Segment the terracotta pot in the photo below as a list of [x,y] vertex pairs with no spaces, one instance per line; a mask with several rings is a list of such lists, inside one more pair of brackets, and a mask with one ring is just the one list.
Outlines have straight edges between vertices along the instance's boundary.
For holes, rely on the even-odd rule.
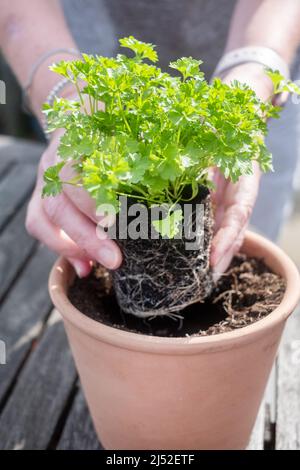
[[287,285],[286,291],[280,306],[264,319],[242,329],[209,337],[177,338],[152,337],[118,330],[101,324],[85,316],[72,306],[66,295],[68,285],[74,280],[74,271],[65,259],[59,259],[52,270],[50,278],[50,294],[55,305],[62,314],[70,343],[94,424],[100,440],[106,449],[191,449],[244,449],[247,445],[276,353],[285,322],[294,309],[299,299],[300,287],[298,270],[282,250],[260,236],[248,232],[242,251],[250,255],[263,258],[271,269],[285,278]]

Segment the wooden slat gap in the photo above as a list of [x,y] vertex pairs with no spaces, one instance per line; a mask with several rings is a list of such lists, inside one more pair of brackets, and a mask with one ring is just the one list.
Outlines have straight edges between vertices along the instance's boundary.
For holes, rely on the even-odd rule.
[[76,377],[70,391],[70,393],[65,403],[64,409],[63,409],[61,414],[58,420],[54,431],[46,450],[55,450],[59,442],[61,437],[67,420],[77,394],[79,390],[78,383],[78,377]]
[[50,318],[53,311],[53,306],[51,306],[48,312],[45,317],[41,322],[41,326],[36,335],[31,339],[29,348],[19,366],[16,371],[15,375],[14,375],[12,380],[5,393],[0,401],[0,417],[3,410],[7,404],[12,393],[16,385],[17,385],[19,376],[30,357],[32,352],[36,347],[36,345],[41,339],[48,326],[48,322]]

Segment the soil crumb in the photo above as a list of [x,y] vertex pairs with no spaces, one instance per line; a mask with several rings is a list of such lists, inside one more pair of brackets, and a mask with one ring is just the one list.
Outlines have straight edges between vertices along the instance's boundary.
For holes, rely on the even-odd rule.
[[76,278],[69,290],[69,299],[75,307],[89,317],[106,325],[120,329],[137,333],[163,337],[177,337],[214,335],[244,327],[261,319],[273,311],[281,302],[285,289],[285,282],[281,277],[271,272],[262,260],[255,258],[250,258],[243,254],[239,254],[233,260],[229,268],[219,281],[211,296],[205,302],[192,305],[175,314],[143,319],[121,311],[115,298],[109,273],[101,268],[94,269],[90,276],[84,279]]

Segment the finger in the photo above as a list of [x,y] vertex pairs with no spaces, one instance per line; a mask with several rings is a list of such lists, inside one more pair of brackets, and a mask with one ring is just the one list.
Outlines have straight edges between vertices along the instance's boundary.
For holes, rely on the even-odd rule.
[[[242,245],[245,235],[247,225],[245,225],[240,231],[237,237],[233,241],[231,245],[223,252],[222,256],[218,259],[217,263],[213,267],[213,277],[215,282],[225,273],[231,262],[234,256],[240,249]],[[229,236],[225,233],[225,229],[222,234],[222,228],[221,231],[221,236]]]
[[[96,204],[94,200],[90,196],[87,191],[82,188],[68,184],[63,184],[63,191],[76,207],[89,218],[96,223],[98,222],[96,211]],[[69,181],[76,177],[77,175],[74,169],[71,164],[66,164],[63,168],[60,173],[61,181]]]
[[212,181],[215,189],[212,192],[212,202],[217,205],[219,205],[222,201],[222,197],[224,194],[225,188],[227,184],[228,180],[227,181],[218,168],[214,168],[213,176]]
[[[86,190],[80,187],[68,184],[64,184],[64,192],[74,205],[83,213],[90,219],[103,227],[107,227],[112,226],[115,222],[115,216],[111,212],[108,216],[105,211],[101,211],[101,208],[96,209],[96,202],[91,197]],[[61,170],[61,177],[63,181],[69,181],[77,176],[75,171],[72,165],[68,164]]]
[[51,138],[51,142],[41,158],[38,170],[36,186],[29,205],[27,213],[27,218],[26,223],[28,232],[47,246],[53,251],[67,258],[74,268],[79,277],[85,277],[90,273],[92,266],[92,262],[86,256],[85,252],[76,245],[60,228],[55,226],[49,219],[44,212],[41,199],[43,183],[43,176],[46,169],[55,163],[56,159],[56,151],[60,138],[65,131],[63,129],[55,131]]
[[[95,201],[91,198],[85,189],[65,184],[64,187],[64,194],[68,197],[72,204],[76,207],[91,220],[95,223],[102,227],[110,227],[114,225],[116,219],[116,215],[111,213],[107,214],[105,210],[101,211],[101,208],[96,210],[96,205]],[[114,211],[113,207],[110,208]]]
[[52,223],[47,217],[42,208],[40,200],[34,195],[27,209],[26,226],[28,232],[51,250],[65,257],[70,261],[79,277],[85,277],[90,273],[92,265],[90,259],[86,258],[86,253],[81,249],[61,230]]
[[212,201],[214,209],[214,234],[218,231],[221,226],[224,216],[225,207],[224,204],[224,196],[226,193],[226,189],[228,182],[220,172],[218,169],[215,169],[213,180],[216,189],[212,193]]
[[212,242],[211,259],[211,266],[216,267],[224,256],[234,244],[238,244],[242,232],[247,225],[252,211],[252,205],[247,201],[243,203],[235,203],[226,209],[222,225],[216,234]]
[[258,165],[254,162],[253,169],[253,175],[241,177],[238,183],[234,184],[229,181],[223,193],[220,211],[223,211],[222,220],[218,221],[220,225],[213,240],[211,254],[211,265],[214,267],[218,265],[221,259],[234,243],[238,244],[240,235],[248,224],[257,195],[259,186],[260,176],[260,171]]
[[70,257],[67,257],[68,260],[75,270],[78,277],[81,278],[87,277],[90,273],[94,264],[90,261],[86,261]]
[[273,98],[273,104],[276,106],[283,107],[286,103],[289,97],[289,92],[283,92],[278,95],[275,95]]
[[73,205],[66,195],[62,193],[54,198],[49,198],[44,200],[44,209],[50,219],[54,225],[61,227],[65,232],[85,253],[87,257],[100,263],[109,269],[116,269],[121,264],[122,258],[120,250],[116,243],[108,238],[107,234],[103,231],[103,237],[97,237],[96,230],[96,225]]

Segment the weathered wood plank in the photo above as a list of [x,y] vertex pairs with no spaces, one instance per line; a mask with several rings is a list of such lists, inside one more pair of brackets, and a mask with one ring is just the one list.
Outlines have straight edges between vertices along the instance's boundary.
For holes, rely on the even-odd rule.
[[7,162],[34,163],[38,162],[45,148],[45,144],[38,143],[33,141],[5,136],[0,136],[0,161]]
[[[12,163],[8,162],[2,162],[0,159],[0,181],[3,178],[13,165]],[[1,194],[0,196],[1,198]]]
[[55,255],[51,253],[45,248],[39,246],[39,248],[26,267],[0,308],[0,340],[5,341],[6,351],[6,365],[0,366],[0,404],[2,403],[12,384],[24,360],[27,356],[32,346],[33,342],[41,332],[46,318],[50,311],[52,306],[50,298],[48,294],[47,282],[50,268],[53,263]]
[[15,388],[0,418],[0,449],[46,449],[50,443],[73,388],[76,380],[76,371],[60,317],[55,311],[51,316],[44,334],[40,342],[34,350],[21,373]]
[[32,164],[18,164],[13,166],[0,183],[0,232],[4,227],[7,222],[33,190],[34,183],[36,178],[36,166]]
[[95,432],[85,398],[81,389],[79,389],[71,409],[60,439],[56,449],[63,450],[101,450],[102,446],[99,442]]
[[276,449],[281,450],[300,450],[300,357],[300,307],[288,322],[280,349],[278,360],[278,378],[277,401],[276,440]]
[[27,234],[25,227],[26,206],[24,206],[10,222],[0,236],[0,299],[10,286],[18,272],[36,245],[36,241]]
[[265,422],[265,404],[263,400],[256,421],[255,425],[252,432],[249,444],[248,445],[247,450],[263,450],[264,448],[264,444]]

